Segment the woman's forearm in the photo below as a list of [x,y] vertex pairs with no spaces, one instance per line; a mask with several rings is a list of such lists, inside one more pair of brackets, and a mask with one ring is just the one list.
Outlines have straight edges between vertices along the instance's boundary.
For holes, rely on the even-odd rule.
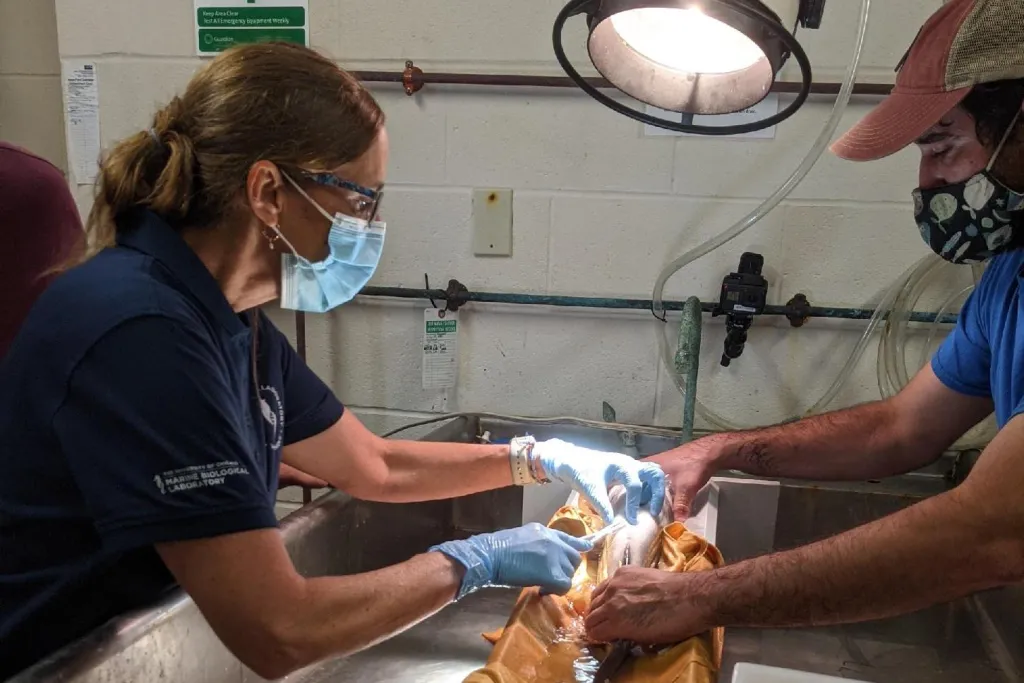
[[395,440],[385,441],[383,459],[387,468],[387,475],[374,499],[386,502],[408,502],[451,498],[509,486],[512,482],[508,445],[488,445]]

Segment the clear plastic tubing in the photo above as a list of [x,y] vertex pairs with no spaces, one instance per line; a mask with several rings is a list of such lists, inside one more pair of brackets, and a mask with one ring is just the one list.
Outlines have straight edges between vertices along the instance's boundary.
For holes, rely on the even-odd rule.
[[[754,225],[786,198],[804,178],[827,148],[847,107],[853,89],[867,31],[871,0],[862,0],[860,23],[851,61],[830,116],[814,144],[802,162],[790,177],[756,209],[727,230],[684,254],[666,266],[657,278],[652,297],[654,311],[664,314],[663,297],[665,285],[674,274],[689,264],[731,241]],[[685,392],[684,382],[674,367],[674,354],[668,334],[668,325],[660,325],[657,335],[662,359],[668,373],[681,393]],[[720,428],[733,430],[738,428],[702,404],[698,398],[696,402],[696,410],[707,422]]]

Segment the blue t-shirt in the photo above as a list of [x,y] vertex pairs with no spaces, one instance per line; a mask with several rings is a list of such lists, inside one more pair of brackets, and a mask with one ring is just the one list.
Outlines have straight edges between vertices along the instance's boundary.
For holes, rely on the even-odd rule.
[[932,359],[932,369],[944,385],[962,394],[993,398],[998,428],[1002,428],[1011,419],[1024,411],[1024,327],[1024,301],[1019,294],[1024,265],[1024,249],[1016,249],[997,256],[990,262],[978,285],[961,310],[958,323]]
[[[0,368],[0,654],[0,681],[121,612],[153,602],[174,585],[153,544],[202,538],[276,526],[274,507],[282,447],[321,433],[341,418],[343,407],[263,314],[234,312],[209,271],[175,231],[152,213],[137,214],[118,244],[56,279],[38,300]],[[254,355],[252,321],[258,321]]]

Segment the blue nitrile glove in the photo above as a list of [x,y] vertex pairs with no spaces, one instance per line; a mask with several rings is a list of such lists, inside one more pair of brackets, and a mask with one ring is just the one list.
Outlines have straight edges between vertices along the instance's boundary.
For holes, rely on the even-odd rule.
[[656,516],[660,513],[665,497],[665,476],[660,466],[653,463],[638,461],[626,455],[583,448],[557,439],[535,443],[533,453],[538,459],[548,477],[571,486],[587,499],[603,517],[606,523],[611,523],[614,514],[607,490],[617,481],[626,488],[627,500],[623,515],[630,524],[636,524],[640,506],[649,503],[649,510]]
[[581,553],[592,549],[591,543],[533,522],[519,528],[478,535],[462,541],[450,541],[431,548],[462,564],[466,569],[457,600],[482,587],[528,587],[539,586],[545,593],[564,594],[570,589],[572,578],[581,561]]

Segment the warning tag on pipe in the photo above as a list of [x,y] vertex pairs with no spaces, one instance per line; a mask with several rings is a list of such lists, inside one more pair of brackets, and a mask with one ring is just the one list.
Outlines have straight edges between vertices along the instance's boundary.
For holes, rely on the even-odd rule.
[[456,383],[459,322],[458,313],[440,309],[428,308],[424,314],[422,375],[424,389],[447,389],[454,388]]

